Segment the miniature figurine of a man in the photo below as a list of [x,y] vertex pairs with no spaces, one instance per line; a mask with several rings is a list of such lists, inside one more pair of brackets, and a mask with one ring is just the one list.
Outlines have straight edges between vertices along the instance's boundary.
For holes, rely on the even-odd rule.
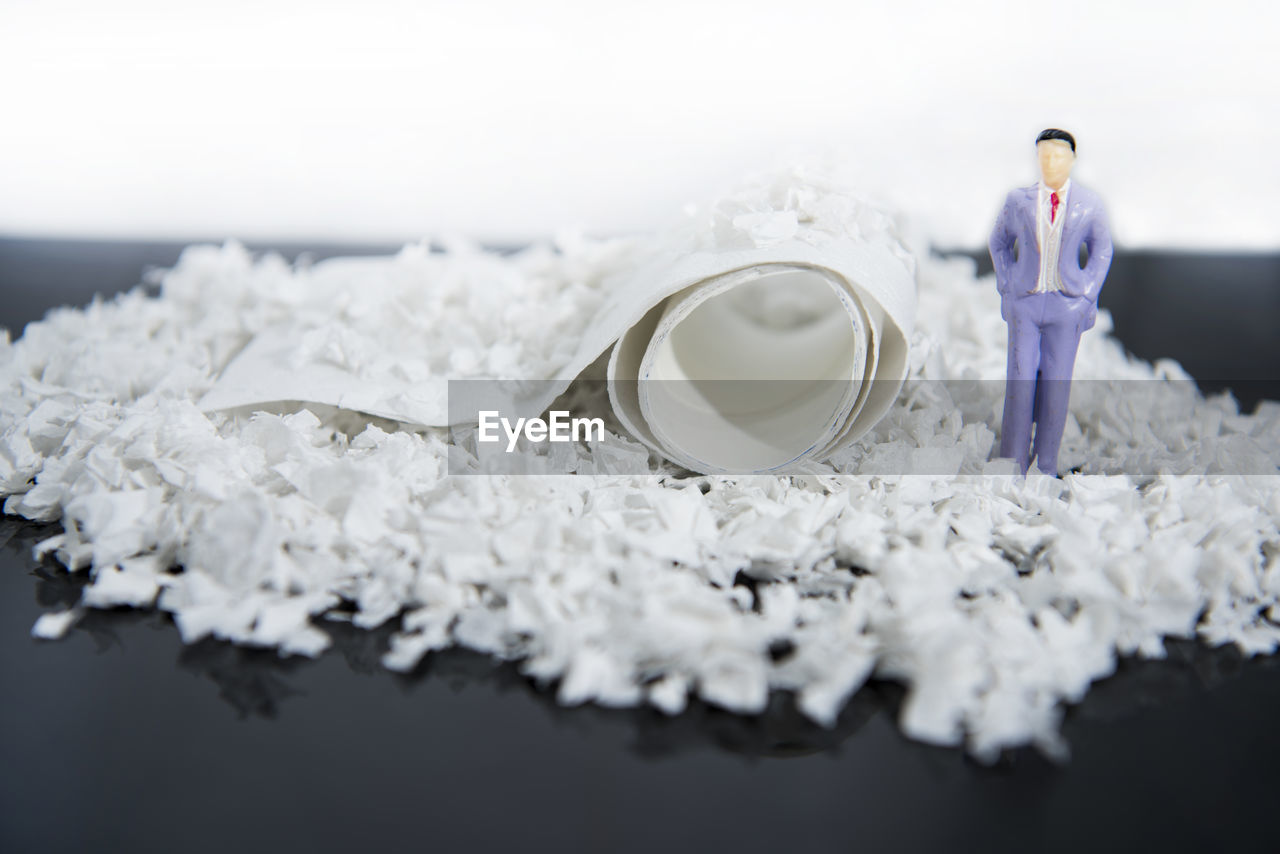
[[[1042,180],[1031,186],[1010,191],[990,237],[989,247],[1001,300],[1001,313],[1008,326],[1008,355],[1000,456],[1014,458],[1025,476],[1033,453],[1038,470],[1057,477],[1058,454],[1067,416],[1071,379],[1080,335],[1095,324],[1098,297],[1114,254],[1106,217],[1098,195],[1069,178],[1076,156],[1075,140],[1069,132],[1046,128],[1035,140]],[[1080,265],[1081,246],[1087,248],[1087,263]]]

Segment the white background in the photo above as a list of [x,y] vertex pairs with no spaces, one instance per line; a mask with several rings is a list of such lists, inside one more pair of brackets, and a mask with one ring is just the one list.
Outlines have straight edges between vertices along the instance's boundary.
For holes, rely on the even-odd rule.
[[1034,135],[1048,125],[1072,130],[1080,148],[1074,178],[1101,192],[1120,247],[1268,249],[1280,248],[1280,16],[1265,2],[1137,3],[1072,0],[979,3],[835,2],[477,2],[91,2],[0,0],[0,235],[204,239],[405,241],[455,230],[490,242],[522,241],[572,225],[600,235],[648,229],[744,173],[822,148],[857,164],[866,190],[925,218],[940,246],[982,247],[1005,191],[1035,181]]

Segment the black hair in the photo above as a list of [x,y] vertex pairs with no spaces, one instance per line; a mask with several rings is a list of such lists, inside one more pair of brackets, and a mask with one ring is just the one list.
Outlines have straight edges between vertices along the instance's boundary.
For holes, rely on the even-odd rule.
[[1047,140],[1063,140],[1069,144],[1073,153],[1076,151],[1076,147],[1074,138],[1069,132],[1054,128],[1050,128],[1042,131],[1036,139],[1036,143]]

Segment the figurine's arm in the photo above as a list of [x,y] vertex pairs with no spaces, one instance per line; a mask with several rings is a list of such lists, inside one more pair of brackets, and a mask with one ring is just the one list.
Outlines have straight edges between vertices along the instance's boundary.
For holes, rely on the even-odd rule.
[[1105,210],[1099,205],[1090,225],[1090,230],[1083,241],[1088,249],[1088,260],[1084,269],[1084,279],[1086,288],[1084,296],[1096,304],[1113,256],[1113,245],[1111,239]]
[[1016,238],[1012,225],[1014,211],[1011,197],[1006,199],[989,239],[989,250],[992,260],[999,294],[1007,294],[1009,286],[1009,270],[1014,261],[1013,250]]

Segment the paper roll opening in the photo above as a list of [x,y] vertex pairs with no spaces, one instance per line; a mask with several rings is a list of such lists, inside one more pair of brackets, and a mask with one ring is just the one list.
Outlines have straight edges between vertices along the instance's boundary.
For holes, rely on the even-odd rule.
[[639,404],[655,439],[686,466],[734,471],[764,471],[788,464],[830,440],[850,409],[863,380],[868,339],[860,309],[842,279],[823,269],[795,265],[765,264],[704,280],[673,295],[666,303],[640,365]]

